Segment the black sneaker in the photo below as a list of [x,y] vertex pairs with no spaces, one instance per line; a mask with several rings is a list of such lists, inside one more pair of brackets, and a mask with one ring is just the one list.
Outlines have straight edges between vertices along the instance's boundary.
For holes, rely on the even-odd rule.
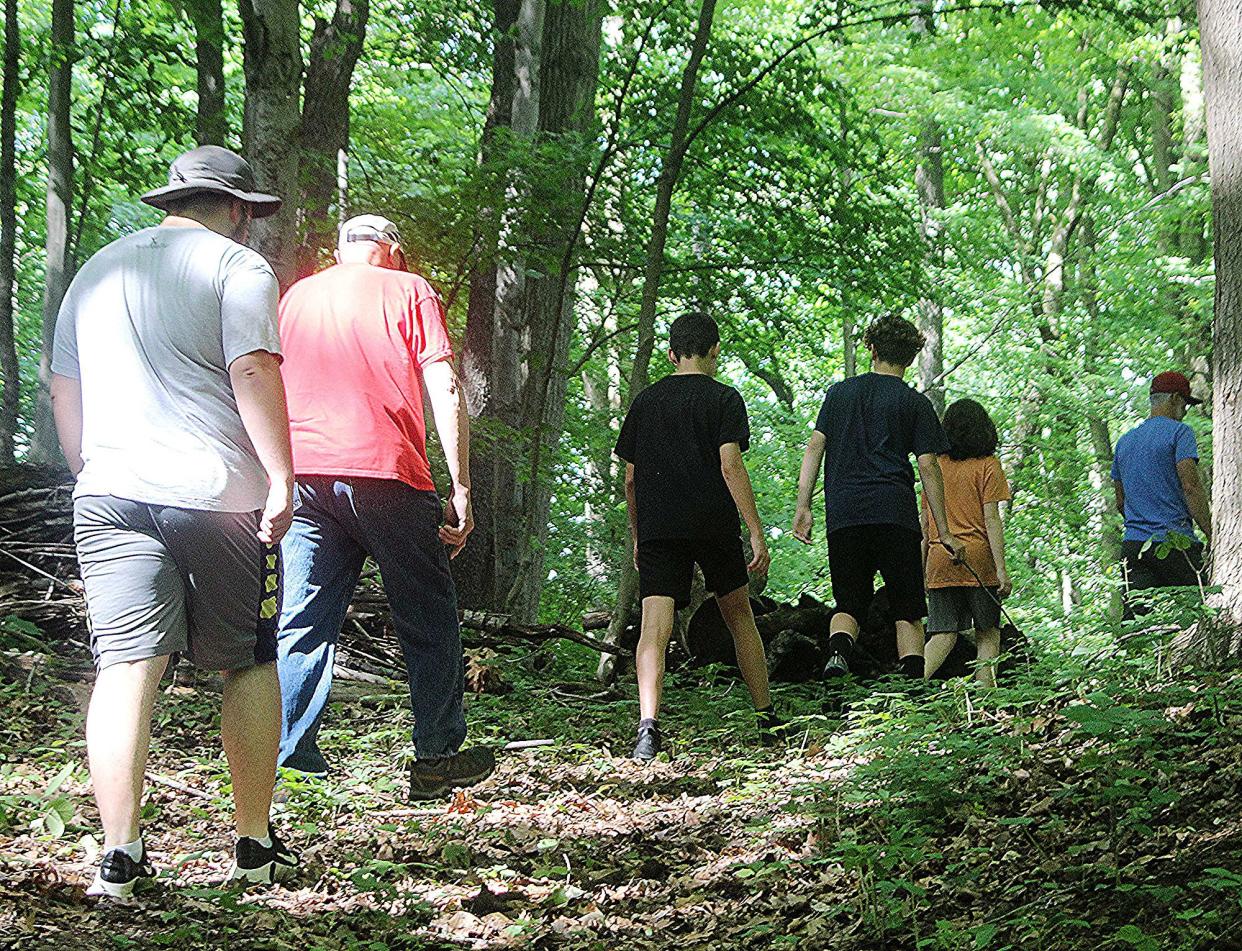
[[760,711],[756,711],[759,734],[760,745],[767,747],[775,746],[784,740],[786,724],[772,708]]
[[415,761],[410,768],[410,780],[409,798],[412,802],[440,799],[449,795],[455,788],[472,786],[488,778],[496,767],[495,755],[489,747],[472,747],[450,756]]
[[235,847],[235,861],[228,880],[255,883],[269,884],[286,881],[298,870],[299,859],[280,839],[273,828],[269,825],[268,836],[271,842],[271,846],[263,846],[258,840],[248,837],[239,837]]
[[144,846],[140,859],[135,861],[125,852],[120,849],[111,849],[104,855],[93,883],[85,893],[89,896],[123,899],[131,897],[139,881],[155,877],[156,872],[149,860]]
[[829,658],[825,666],[823,673],[824,678],[829,679],[833,679],[849,675],[850,671],[849,664],[844,654],[837,652],[833,652]]
[[657,724],[639,726],[637,742],[632,755],[633,759],[640,762],[651,762],[663,749],[662,735]]

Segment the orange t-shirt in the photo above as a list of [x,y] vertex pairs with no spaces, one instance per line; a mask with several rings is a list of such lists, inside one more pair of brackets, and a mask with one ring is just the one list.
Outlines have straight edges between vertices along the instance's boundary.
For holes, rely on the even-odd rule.
[[[946,513],[951,532],[965,545],[967,561],[986,586],[998,585],[997,569],[990,549],[984,517],[984,503],[1007,501],[1011,498],[1010,488],[999,461],[995,456],[958,460],[942,454],[939,459],[943,476]],[[954,564],[947,550],[938,544],[939,535],[925,495],[923,499],[924,514],[931,543],[926,564],[926,584],[929,589],[979,585],[966,567]]]
[[434,488],[427,457],[421,369],[431,363],[453,357],[440,299],[428,282],[415,274],[365,264],[339,264],[294,284],[280,303],[280,329],[295,471],[299,475],[357,476],[400,480],[421,491]]

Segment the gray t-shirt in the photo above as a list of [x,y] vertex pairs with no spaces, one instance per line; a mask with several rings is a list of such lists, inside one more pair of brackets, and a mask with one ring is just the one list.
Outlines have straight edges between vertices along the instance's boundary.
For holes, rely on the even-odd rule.
[[205,228],[160,226],[116,240],[93,256],[75,276],[59,312],[51,371],[80,380],[83,397],[82,468],[74,495],[111,495],[140,502],[206,510],[241,512],[262,509],[269,483],[240,417],[227,369],[236,358],[258,350],[280,354],[277,318],[278,285],[270,266],[258,253]]

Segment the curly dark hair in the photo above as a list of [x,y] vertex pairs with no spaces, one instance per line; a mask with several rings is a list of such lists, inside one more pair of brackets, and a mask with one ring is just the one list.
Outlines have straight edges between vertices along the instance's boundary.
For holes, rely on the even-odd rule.
[[876,358],[883,362],[903,367],[911,365],[922,349],[926,341],[925,335],[911,322],[895,314],[887,314],[876,319],[866,330],[863,336],[863,344],[875,351]]
[[944,413],[943,426],[950,446],[948,454],[953,460],[962,460],[987,457],[995,454],[998,444],[998,433],[994,423],[982,405],[971,399],[960,399],[951,404]]

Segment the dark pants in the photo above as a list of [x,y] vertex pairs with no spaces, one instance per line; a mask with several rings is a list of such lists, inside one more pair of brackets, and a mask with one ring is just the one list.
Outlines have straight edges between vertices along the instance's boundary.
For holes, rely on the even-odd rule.
[[1195,543],[1187,551],[1171,550],[1161,559],[1156,552],[1158,544],[1152,544],[1146,551],[1142,551],[1144,543],[1137,541],[1125,541],[1121,547],[1125,566],[1128,590],[1139,590],[1162,587],[1198,586],[1203,568],[1203,544]]
[[278,668],[282,689],[283,723],[279,765],[314,773],[326,772],[327,765],[315,742],[329,695],[336,645],[367,554],[378,564],[406,666],[415,725],[414,742],[419,759],[455,754],[467,734],[463,711],[464,668],[456,599],[445,546],[437,536],[443,513],[436,492],[416,490],[396,480],[310,476],[297,480],[293,525],[282,543],[285,589],[278,644]]

